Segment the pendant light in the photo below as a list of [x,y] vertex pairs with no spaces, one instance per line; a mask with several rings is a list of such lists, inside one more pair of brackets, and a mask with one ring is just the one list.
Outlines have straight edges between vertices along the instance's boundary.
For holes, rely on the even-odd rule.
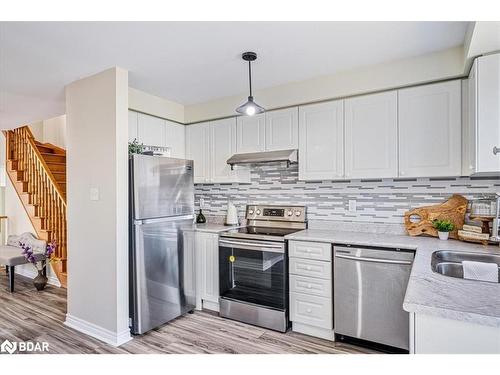
[[252,94],[252,89],[251,66],[251,62],[257,60],[257,54],[254,52],[246,52],[242,54],[242,58],[244,61],[248,61],[249,73],[249,94],[247,102],[236,108],[236,112],[246,115],[250,116],[261,113],[265,111],[265,109],[254,102]]

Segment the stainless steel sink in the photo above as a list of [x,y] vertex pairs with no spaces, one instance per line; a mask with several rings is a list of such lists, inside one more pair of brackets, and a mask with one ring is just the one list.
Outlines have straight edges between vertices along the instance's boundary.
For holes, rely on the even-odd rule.
[[463,274],[462,261],[473,261],[491,263],[496,263],[500,268],[500,255],[498,255],[479,253],[459,252],[444,250],[437,251],[432,254],[431,266],[433,271],[446,276],[463,279]]

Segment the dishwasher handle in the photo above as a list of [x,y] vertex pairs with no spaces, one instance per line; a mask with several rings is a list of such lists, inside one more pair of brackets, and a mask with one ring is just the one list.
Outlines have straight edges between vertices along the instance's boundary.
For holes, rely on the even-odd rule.
[[345,259],[358,261],[362,261],[376,263],[398,264],[403,265],[411,265],[412,261],[395,260],[391,259],[386,259],[367,257],[359,257],[355,256],[345,255],[336,254],[335,257]]

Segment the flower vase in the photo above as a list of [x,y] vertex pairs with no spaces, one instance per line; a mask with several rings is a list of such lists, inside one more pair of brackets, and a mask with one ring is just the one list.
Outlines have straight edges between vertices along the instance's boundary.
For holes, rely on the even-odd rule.
[[438,231],[438,235],[440,240],[448,240],[449,236],[449,232],[444,232]]
[[39,291],[43,290],[46,286],[48,279],[48,278],[44,275],[42,270],[38,270],[38,275],[33,279],[33,283],[36,289]]

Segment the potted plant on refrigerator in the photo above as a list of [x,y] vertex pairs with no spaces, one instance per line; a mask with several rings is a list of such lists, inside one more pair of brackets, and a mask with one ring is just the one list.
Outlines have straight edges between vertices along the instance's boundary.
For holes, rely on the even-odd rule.
[[439,238],[441,240],[447,240],[449,236],[449,232],[453,231],[455,226],[454,225],[450,220],[445,219],[443,220],[434,220],[433,223],[434,228],[437,229]]

